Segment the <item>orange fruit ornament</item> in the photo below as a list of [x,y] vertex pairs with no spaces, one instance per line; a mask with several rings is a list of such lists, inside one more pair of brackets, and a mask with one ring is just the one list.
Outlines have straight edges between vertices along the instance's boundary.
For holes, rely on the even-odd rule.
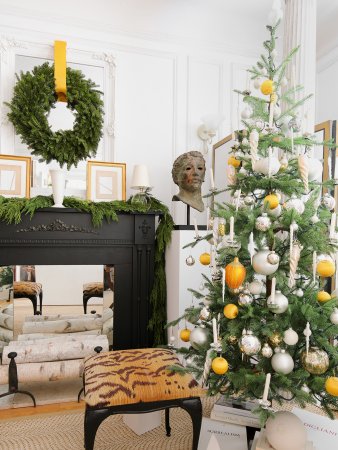
[[223,312],[225,317],[229,319],[235,319],[237,316],[239,311],[237,306],[234,304],[227,304],[224,308]]
[[225,281],[227,285],[230,289],[236,289],[241,286],[245,278],[246,274],[246,270],[244,266],[240,263],[238,257],[235,257],[234,260],[225,267]]
[[188,329],[186,328],[182,330],[181,329],[180,335],[180,339],[185,342],[189,342],[190,338],[190,332],[192,332]]
[[279,199],[277,195],[275,194],[268,194],[264,199],[264,203],[266,203],[268,205],[269,209],[276,209],[279,204]]
[[261,84],[260,89],[262,93],[262,94],[267,95],[271,95],[274,91],[274,84],[273,80],[267,79]]
[[230,156],[228,160],[228,164],[234,167],[234,168],[238,168],[240,166],[241,162],[240,160],[239,160],[235,157],[234,156]]
[[322,277],[331,277],[335,272],[335,265],[332,261],[326,260],[322,259],[324,260],[319,261],[316,268],[317,273]]
[[214,358],[211,365],[213,372],[219,375],[222,375],[228,371],[228,362],[222,357],[217,357],[215,358]]
[[200,255],[199,260],[202,265],[209,265],[211,260],[210,254],[205,252]]
[[328,301],[331,300],[331,296],[328,292],[324,291],[319,291],[317,294],[317,299],[318,301],[323,303]]
[[328,393],[333,396],[337,397],[338,395],[338,377],[328,377],[325,383],[325,388]]

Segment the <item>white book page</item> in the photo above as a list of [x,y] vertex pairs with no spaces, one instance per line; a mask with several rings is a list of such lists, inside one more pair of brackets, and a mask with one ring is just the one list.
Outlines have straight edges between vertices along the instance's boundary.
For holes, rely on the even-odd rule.
[[198,450],[248,450],[247,441],[246,427],[238,425],[222,422],[212,420],[203,417],[200,436]]

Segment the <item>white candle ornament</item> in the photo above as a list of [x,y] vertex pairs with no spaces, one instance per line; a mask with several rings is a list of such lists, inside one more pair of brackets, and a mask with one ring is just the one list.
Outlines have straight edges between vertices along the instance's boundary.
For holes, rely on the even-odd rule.
[[272,153],[272,149],[273,148],[269,147],[268,154],[268,178],[272,177],[271,176],[271,165]]
[[198,238],[199,238],[199,235],[197,223],[196,219],[194,218],[193,220],[195,232],[195,237]]
[[275,301],[276,282],[276,278],[274,277],[272,278],[271,289],[271,303],[274,303]]
[[234,237],[234,218],[232,215],[230,218],[230,241],[233,241]]
[[312,333],[312,332],[310,328],[310,324],[311,323],[307,322],[306,327],[303,332],[306,338],[306,352],[308,355],[309,345],[310,337]]
[[336,213],[332,213],[330,227],[330,232],[329,236],[332,240],[335,236],[335,232],[337,216]]
[[236,201],[236,212],[238,212],[240,202],[241,194],[241,189],[240,189],[236,191],[236,196],[237,194]]
[[210,168],[210,177],[211,189],[213,190],[215,189],[214,178],[213,170],[214,169]]
[[268,400],[268,396],[270,384],[271,378],[271,373],[268,373],[266,376],[265,384],[263,394],[263,399],[262,397],[263,402],[267,402]]
[[216,318],[214,318],[212,319],[213,331],[213,341],[216,346],[218,344],[217,329],[217,323]]
[[225,270],[226,269],[222,268],[222,300],[224,304],[225,294]]
[[274,102],[270,101],[269,119],[269,128],[272,128],[273,124],[273,120],[274,108]]

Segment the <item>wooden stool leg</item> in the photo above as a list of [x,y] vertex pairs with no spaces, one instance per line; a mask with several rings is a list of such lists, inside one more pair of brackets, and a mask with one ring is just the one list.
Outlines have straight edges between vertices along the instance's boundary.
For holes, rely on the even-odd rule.
[[165,422],[166,434],[169,438],[171,435],[170,418],[170,408],[166,408],[165,411]]
[[185,409],[189,414],[192,420],[193,428],[193,441],[192,450],[198,450],[198,444],[201,426],[202,418],[202,407],[200,398],[194,398],[192,399],[183,399],[181,403],[181,408]]
[[87,306],[88,300],[92,297],[87,295],[88,294],[83,294],[83,302],[84,314],[87,314]]
[[38,311],[37,313],[37,295],[27,295],[27,299],[28,297],[31,301],[33,306],[33,315],[37,315]]
[[40,305],[40,314],[42,314],[42,310],[43,296],[43,292],[42,289],[39,295]]
[[86,409],[85,413],[84,426],[84,446],[86,450],[94,450],[94,444],[97,431],[99,427],[103,420],[107,418],[112,413],[107,409],[90,410]]

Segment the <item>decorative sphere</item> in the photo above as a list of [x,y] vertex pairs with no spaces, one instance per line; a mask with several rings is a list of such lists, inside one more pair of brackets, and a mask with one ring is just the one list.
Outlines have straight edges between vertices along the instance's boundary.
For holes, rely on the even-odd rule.
[[261,84],[260,89],[263,95],[271,95],[274,91],[274,84],[273,80],[267,79],[269,80],[266,80]]
[[317,293],[317,300],[320,302],[324,303],[330,300],[331,300],[331,295],[327,292],[322,290]]
[[302,200],[293,196],[284,204],[285,209],[288,210],[294,209],[296,211],[300,214],[304,214],[303,213],[305,210],[305,206]]
[[324,374],[327,370],[329,366],[329,359],[328,355],[325,351],[320,349],[317,347],[310,347],[308,352],[303,351],[301,355],[301,359],[303,367],[310,373],[315,375],[319,375]]
[[185,342],[189,342],[190,338],[191,331],[189,329],[185,328],[186,329],[181,330],[180,335],[180,339]]
[[249,194],[248,195],[244,197],[244,203],[248,206],[250,206],[254,204],[255,202],[255,197],[254,199],[253,195]]
[[266,437],[270,445],[276,450],[294,450],[305,449],[307,438],[305,427],[302,421],[294,414],[288,411],[279,411],[275,413],[274,417],[269,417],[266,423]]
[[238,304],[241,306],[250,305],[253,301],[253,297],[250,292],[249,290],[245,289],[239,296],[238,300]]
[[270,343],[273,347],[277,347],[282,341],[282,336],[280,335],[281,334],[276,332],[272,334],[268,339]]
[[263,289],[263,284],[258,280],[253,280],[250,284],[249,282],[248,288],[251,294],[256,295],[262,294],[261,293]]
[[222,357],[215,357],[212,362],[211,367],[214,372],[219,375],[222,375],[228,371],[228,362]]
[[292,372],[294,367],[294,362],[290,354],[288,353],[283,349],[279,351],[281,352],[276,352],[273,356],[271,360],[271,364],[273,369],[278,373],[286,375]]
[[263,357],[267,358],[271,358],[273,354],[273,350],[272,349],[268,344],[269,343],[265,343],[261,351]]
[[189,266],[193,266],[195,264],[195,260],[192,255],[189,255],[186,259],[185,261],[188,267]]
[[295,291],[295,295],[299,297],[303,297],[304,296],[304,292],[303,290],[299,288],[300,289],[298,289]]
[[299,117],[293,117],[289,122],[289,126],[290,130],[292,128],[294,132],[299,132],[301,128],[301,119],[300,121]]
[[234,319],[237,317],[239,310],[238,312],[238,307],[234,304],[227,304],[224,308],[223,313],[224,311],[224,316],[229,319]]
[[239,347],[242,352],[249,356],[255,355],[259,352],[261,348],[261,344],[258,338],[254,335],[253,335],[252,331],[247,331],[247,334],[243,334],[239,341]]
[[281,314],[285,312],[288,308],[288,301],[287,297],[283,295],[280,291],[276,291],[274,300],[272,303],[272,299],[271,295],[268,297],[267,302],[267,306],[269,310],[275,314]]
[[332,210],[335,208],[336,201],[335,201],[334,197],[333,197],[327,193],[325,193],[323,199],[323,204],[327,209]]
[[316,213],[315,215],[310,218],[311,223],[315,224],[319,222],[320,220],[318,216],[317,215]]
[[264,247],[263,249],[259,251],[253,256],[252,261],[252,265],[256,273],[263,275],[270,275],[277,271],[278,267],[278,264],[272,264],[268,262],[267,258],[268,256],[271,252],[268,247]]
[[323,277],[331,277],[335,272],[335,265],[332,261],[324,259],[322,260],[320,260],[317,264],[316,270],[318,274],[319,275]]
[[274,252],[276,251],[273,251],[267,255],[267,261],[271,264],[276,265],[274,264],[279,264],[280,260],[280,259],[279,255]]
[[209,319],[210,315],[210,309],[209,311],[208,307],[204,306],[201,310],[200,312],[200,316],[199,316],[201,320],[205,320],[204,321]]
[[264,204],[268,204],[266,205],[270,208],[268,209],[275,209],[279,204],[279,199],[277,195],[275,194],[268,194],[264,199]]
[[338,396],[338,377],[328,377],[325,383],[325,388],[328,394],[329,394],[336,397]]
[[210,336],[210,335],[209,331],[205,328],[200,327],[196,327],[191,331],[190,336],[190,343],[193,348],[197,350],[201,347],[203,347],[209,344]]
[[235,345],[238,341],[238,340],[237,336],[231,335],[227,338],[228,343],[232,345]]
[[211,260],[210,254],[205,252],[200,255],[199,260],[202,265],[209,265]]
[[234,167],[234,168],[238,168],[241,164],[241,161],[234,157],[235,156],[230,156],[230,158],[228,160],[228,164]]
[[270,170],[270,175],[274,175],[277,174],[280,168],[280,163],[278,159],[278,158],[274,157],[274,156],[270,158],[266,157],[256,161],[254,164],[253,169],[255,172],[265,174],[263,175],[268,175]]
[[271,220],[268,216],[267,213],[263,213],[262,215],[256,218],[255,224],[255,228],[260,231],[264,232],[268,230],[270,228],[271,224]]
[[268,212],[269,215],[277,218],[278,217],[281,215],[282,211],[281,205],[279,205],[274,209],[269,209]]
[[235,257],[233,261],[225,266],[225,281],[227,285],[230,289],[234,289],[239,288],[242,284],[244,280],[246,275],[246,271],[245,267],[241,264],[238,258],[239,257]]
[[294,345],[298,342],[299,338],[298,334],[290,327],[284,332],[284,336],[283,338],[284,342],[288,345]]
[[169,340],[171,343],[175,342],[176,339],[175,336],[170,336]]
[[338,308],[335,308],[331,314],[330,316],[330,320],[332,324],[337,325],[338,325]]

